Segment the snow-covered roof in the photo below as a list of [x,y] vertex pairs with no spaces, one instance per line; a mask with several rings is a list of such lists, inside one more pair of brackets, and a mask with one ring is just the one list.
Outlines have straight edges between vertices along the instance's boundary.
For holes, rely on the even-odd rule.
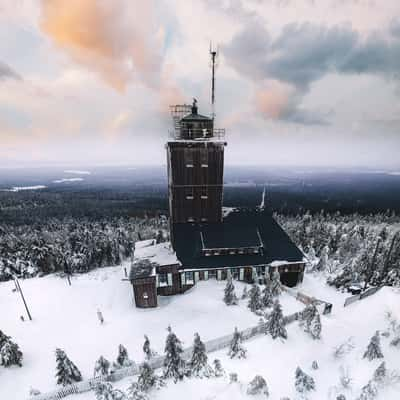
[[135,248],[134,259],[140,260],[141,259],[147,259],[153,263],[161,266],[166,265],[172,265],[176,264],[181,265],[180,261],[177,259],[176,254],[172,249],[170,242],[166,242],[155,244],[155,239],[150,240],[142,241],[135,243]]

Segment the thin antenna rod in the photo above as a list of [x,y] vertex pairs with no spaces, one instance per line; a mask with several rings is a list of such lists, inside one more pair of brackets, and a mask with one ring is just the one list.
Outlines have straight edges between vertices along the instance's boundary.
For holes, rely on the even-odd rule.
[[213,120],[215,117],[215,70],[217,66],[216,62],[217,60],[218,54],[218,50],[213,49],[212,47],[212,43],[210,41],[210,52],[209,50],[211,57],[212,79],[211,94],[212,116]]

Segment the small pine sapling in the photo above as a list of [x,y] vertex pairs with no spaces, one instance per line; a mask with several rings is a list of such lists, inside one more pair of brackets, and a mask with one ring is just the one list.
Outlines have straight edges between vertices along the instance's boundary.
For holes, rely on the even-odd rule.
[[232,276],[229,274],[226,285],[224,290],[224,294],[223,301],[224,301],[226,305],[237,305],[238,303],[238,299],[235,292],[235,288],[232,280]]
[[121,344],[118,347],[118,355],[116,361],[113,365],[115,369],[119,369],[119,368],[132,366],[134,364],[132,360],[129,359],[128,352],[126,348]]
[[58,348],[57,348],[55,352],[56,358],[56,372],[57,384],[65,386],[72,383],[82,381],[82,376],[80,372],[74,363],[69,359],[64,351]]
[[105,358],[102,356],[101,355],[97,361],[96,361],[94,369],[94,377],[101,376],[105,376],[109,375],[110,366],[110,362]]
[[377,332],[373,335],[363,356],[363,358],[367,358],[370,361],[379,358],[383,358],[383,354],[381,350],[380,341],[380,335],[379,331],[375,331]]
[[378,384],[384,384],[385,380],[387,376],[387,371],[385,362],[383,361],[374,372],[372,380]]
[[315,382],[313,378],[302,371],[300,367],[297,367],[295,374],[295,385],[296,391],[302,394],[304,394],[312,390],[315,390]]
[[238,382],[238,374],[234,372],[233,372],[229,374],[229,383],[234,383]]
[[242,335],[238,330],[236,326],[235,328],[231,342],[228,354],[231,358],[237,358],[241,359],[242,358],[246,358],[246,356],[247,350],[243,347],[242,342]]
[[318,370],[319,368],[318,362],[315,360],[312,362],[312,369],[314,370]]
[[248,385],[246,393],[249,395],[262,395],[265,397],[269,397],[269,392],[266,380],[261,376],[257,374],[254,378]]
[[243,300],[248,298],[248,293],[247,286],[244,286],[241,297],[242,301]]
[[150,341],[147,335],[144,335],[145,340],[143,346],[143,351],[145,356],[145,360],[149,361],[150,360],[155,356],[158,354],[151,348],[151,346]]
[[265,333],[270,334],[273,339],[280,337],[286,340],[287,336],[287,333],[284,320],[281,306],[278,300],[276,300],[272,311],[269,315],[267,321],[265,325]]
[[165,348],[164,369],[164,378],[173,378],[175,383],[179,380],[183,379],[185,370],[185,363],[181,356],[183,352],[181,341],[177,337],[170,327],[168,327],[168,334],[166,340]]
[[356,399],[359,400],[372,400],[376,398],[378,394],[378,389],[376,383],[372,380],[370,380],[361,390],[360,396]]
[[212,376],[213,372],[212,368],[208,365],[208,359],[205,346],[203,342],[202,342],[198,333],[195,333],[194,338],[193,350],[192,354],[191,359],[188,366],[190,371],[190,375],[196,377],[202,378],[204,377],[208,378]]

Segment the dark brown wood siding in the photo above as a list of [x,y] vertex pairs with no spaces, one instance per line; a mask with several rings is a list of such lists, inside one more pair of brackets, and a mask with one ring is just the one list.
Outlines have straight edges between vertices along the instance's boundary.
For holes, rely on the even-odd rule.
[[132,282],[136,307],[143,308],[157,307],[156,277],[154,276],[146,278],[138,279]]
[[167,147],[168,161],[169,187],[170,214],[172,223],[183,223],[190,222],[191,218],[194,222],[208,221],[213,222],[221,221],[223,186],[224,142],[201,142],[197,143],[185,142],[169,142]]

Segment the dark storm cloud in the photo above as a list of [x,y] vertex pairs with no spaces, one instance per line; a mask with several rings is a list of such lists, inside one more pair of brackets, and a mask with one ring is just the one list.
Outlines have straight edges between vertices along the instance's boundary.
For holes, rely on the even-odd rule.
[[279,115],[279,119],[294,120],[298,122],[311,123],[321,121],[318,116],[313,117],[309,112],[306,118],[301,118],[302,113],[297,106],[301,102],[301,98],[309,89],[311,84],[329,73],[358,74],[369,74],[378,75],[388,78],[399,78],[400,64],[400,26],[398,21],[392,23],[386,35],[375,33],[364,39],[349,26],[344,25],[333,27],[326,27],[309,23],[301,24],[290,24],[285,26],[279,36],[273,39],[264,26],[258,23],[247,24],[243,30],[233,38],[231,42],[222,49],[227,62],[241,74],[255,81],[264,80],[275,80],[293,86],[298,99],[295,106],[287,107],[284,112]]
[[0,80],[7,79],[9,79],[22,80],[21,76],[10,67],[6,64],[4,62],[0,61]]

